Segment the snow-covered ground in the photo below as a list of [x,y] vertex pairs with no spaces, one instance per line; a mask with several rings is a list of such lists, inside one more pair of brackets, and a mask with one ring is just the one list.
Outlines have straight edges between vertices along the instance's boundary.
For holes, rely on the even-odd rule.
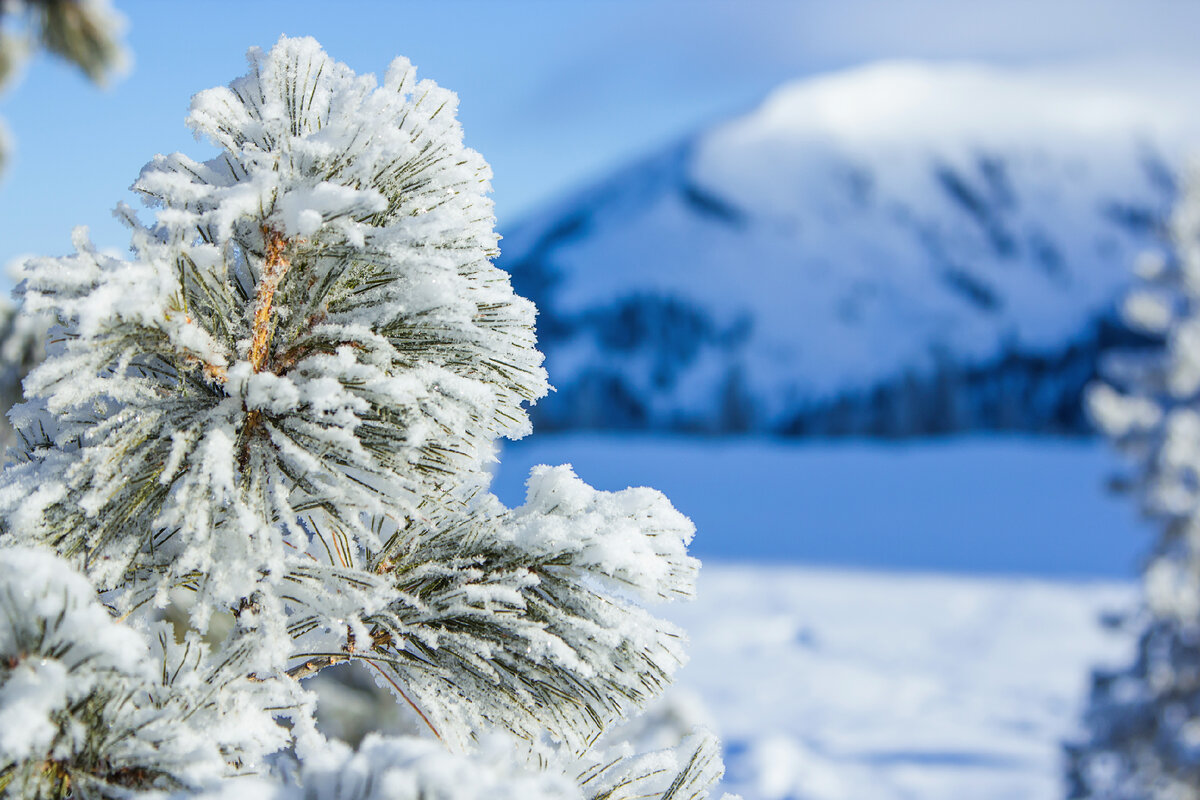
[[[980,437],[897,446],[863,442],[795,443],[574,436],[547,437],[510,445],[503,454],[495,489],[510,503],[519,501],[521,480],[531,464],[572,462],[582,478],[608,490],[647,483],[665,491],[699,526],[693,551],[706,558],[698,600],[666,611],[690,632],[692,661],[680,674],[680,689],[699,698],[725,739],[729,788],[752,800],[969,800],[1062,798],[1060,744],[1076,726],[1091,664],[1122,660],[1131,643],[1097,624],[1101,612],[1126,610],[1134,599],[1131,579],[1138,554],[1148,543],[1126,502],[1102,491],[1104,479],[1118,463],[1101,442]],[[854,568],[801,565],[820,561]]]
[[1092,663],[1121,660],[1130,645],[1096,623],[1099,612],[1125,608],[1134,596],[1129,584],[840,571],[793,567],[744,567],[708,564],[702,574],[699,599],[669,613],[691,633],[691,663],[680,672],[680,688],[699,696],[725,742],[728,788],[752,800],[1062,800],[1060,743],[1074,731]]

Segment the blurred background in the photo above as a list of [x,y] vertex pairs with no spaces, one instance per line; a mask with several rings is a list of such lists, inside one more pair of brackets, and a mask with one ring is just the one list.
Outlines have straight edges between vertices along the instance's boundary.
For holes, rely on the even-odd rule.
[[458,95],[467,142],[491,162],[503,268],[540,309],[539,337],[555,392],[535,409],[535,435],[502,451],[494,491],[517,506],[530,465],[567,462],[599,489],[647,485],[663,490],[698,525],[693,551],[707,562],[700,601],[674,613],[695,641],[682,693],[657,712],[662,720],[713,721],[726,740],[730,787],[750,798],[1061,797],[1059,742],[1072,734],[1091,662],[1122,659],[1130,643],[1095,622],[1103,611],[1125,607],[1150,533],[1128,501],[1105,488],[1120,463],[1092,430],[1080,399],[1109,352],[1146,345],[1116,314],[1140,255],[1162,249],[1180,168],[1200,143],[1198,5],[1181,2],[808,2],[776,0],[441,0],[437,2],[272,2],[117,0],[132,57],[127,74],[102,91],[61,61],[38,55],[0,101],[13,148],[0,184],[0,262],[69,251],[71,228],[86,224],[98,246],[125,251],[125,235],[109,213],[148,159],[158,152],[213,153],[183,126],[190,94],[240,75],[247,46],[269,47],[280,35],[311,35],[358,72],[382,72],[397,54]]

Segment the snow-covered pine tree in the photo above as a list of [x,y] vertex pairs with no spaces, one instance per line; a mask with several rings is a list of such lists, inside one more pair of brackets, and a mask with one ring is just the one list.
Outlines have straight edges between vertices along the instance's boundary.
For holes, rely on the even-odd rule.
[[[314,40],[284,38],[269,52],[250,50],[248,75],[194,97],[188,123],[220,150],[206,163],[179,154],[155,157],[133,186],[153,211],[150,223],[120,207],[132,234],[131,258],[99,254],[78,231],[75,256],[28,261],[18,293],[25,319],[55,319],[47,358],[25,381],[25,401],[10,413],[22,444],[0,478],[0,582],[11,642],[0,656],[0,719],[24,713],[41,732],[34,747],[0,736],[0,781],[30,797],[116,797],[147,790],[281,798],[554,797],[683,799],[704,797],[721,772],[714,738],[702,733],[676,750],[641,756],[593,747],[600,734],[660,692],[684,658],[682,633],[639,604],[692,595],[698,563],[686,554],[692,524],[652,489],[595,492],[565,467],[535,469],[524,506],[509,510],[487,491],[496,438],[528,433],[525,405],[548,391],[534,337],[534,309],[490,262],[497,253],[487,164],[463,145],[453,94],[417,77],[407,60],[394,61],[381,84],[329,58]],[[357,755],[319,737],[301,678],[346,660],[371,668],[439,741],[370,739]],[[180,605],[187,594],[187,622],[178,642],[156,619]],[[496,734],[520,744],[496,751]],[[50,578],[73,567],[86,578]]]
[[1070,797],[1112,800],[1186,800],[1200,798],[1200,164],[1193,165],[1183,178],[1179,200],[1169,225],[1169,254],[1144,258],[1138,269],[1141,285],[1128,296],[1124,309],[1128,322],[1162,341],[1163,346],[1113,360],[1106,384],[1096,385],[1089,395],[1090,414],[1127,457],[1131,467],[1127,485],[1159,533],[1144,567],[1142,609],[1133,622],[1139,627],[1135,660],[1124,668],[1096,672],[1085,720],[1087,738],[1067,748]]

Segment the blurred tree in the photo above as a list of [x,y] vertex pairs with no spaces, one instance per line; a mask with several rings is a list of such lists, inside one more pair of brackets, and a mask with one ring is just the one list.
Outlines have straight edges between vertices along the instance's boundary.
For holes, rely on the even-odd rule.
[[[127,61],[126,51],[118,40],[124,27],[123,18],[114,11],[108,0],[0,0],[0,88],[5,87],[15,76],[24,60],[39,46],[80,67],[93,82],[103,84],[124,67]],[[0,170],[4,166],[6,143],[0,130]]]
[[[102,85],[126,66],[127,54],[119,40],[125,23],[107,0],[0,0],[0,91],[14,81],[24,62],[39,46],[76,65],[94,82]],[[43,356],[47,325],[32,318],[18,321],[12,304],[4,297],[0,302],[0,415],[4,415],[20,398],[22,380]],[[13,432],[5,416],[0,416],[0,450],[13,443]],[[7,131],[0,120],[0,177],[4,170],[9,148]]]
[[1139,628],[1134,662],[1120,669],[1097,671],[1093,680],[1089,707],[1085,716],[1086,738],[1068,747],[1070,797],[1112,800],[1192,800],[1200,797],[1200,163],[1188,170],[1169,228],[1170,253],[1146,258],[1137,267],[1141,283],[1126,300],[1123,311],[1130,324],[1161,340],[1160,348],[1115,357],[1106,368],[1107,383],[1093,387],[1088,397],[1091,416],[1128,458],[1130,472],[1120,483],[1135,495],[1146,517],[1153,521],[1158,536],[1143,568],[1143,605],[1132,621]]

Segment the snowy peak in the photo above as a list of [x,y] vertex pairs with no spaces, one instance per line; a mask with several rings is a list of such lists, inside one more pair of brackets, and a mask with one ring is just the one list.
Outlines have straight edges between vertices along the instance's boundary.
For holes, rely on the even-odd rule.
[[739,150],[756,139],[780,138],[792,141],[801,136],[824,137],[850,146],[917,145],[945,146],[969,140],[978,144],[1004,145],[1051,135],[1111,139],[1133,129],[1149,135],[1176,137],[1185,132],[1195,116],[1183,97],[1162,82],[1166,75],[1144,67],[1121,65],[1063,67],[1055,69],[1007,69],[967,63],[936,64],[910,61],[885,61],[833,74],[797,80],[777,88],[754,111],[720,125],[705,138]]
[[[826,203],[862,202],[874,187],[867,182],[874,178],[893,190],[910,191],[927,180],[931,161],[940,165],[936,177],[958,202],[1012,204],[1015,190],[1004,173],[1004,156],[1026,159],[1065,157],[1081,170],[1090,162],[1109,162],[1104,169],[1113,180],[1132,177],[1141,165],[1123,159],[1131,145],[1141,144],[1150,153],[1186,145],[1197,116],[1172,99],[1067,72],[1011,72],[969,65],[939,66],[907,62],[890,62],[787,85],[775,91],[755,110],[699,135],[691,170],[698,181],[748,211],[770,218],[804,211],[824,189]],[[952,175],[979,169],[979,196]]]
[[557,206],[508,237],[504,260],[520,290],[539,302],[551,378],[560,389],[541,412],[543,425],[900,434],[982,427],[1055,430],[1079,428],[1078,391],[1093,373],[1097,351],[1111,343],[1110,310],[1141,250],[1156,246],[1174,195],[1174,174],[1200,117],[1138,71],[1069,70],[1016,72],[978,67],[887,63],[783,86],[752,112],[717,125]]

